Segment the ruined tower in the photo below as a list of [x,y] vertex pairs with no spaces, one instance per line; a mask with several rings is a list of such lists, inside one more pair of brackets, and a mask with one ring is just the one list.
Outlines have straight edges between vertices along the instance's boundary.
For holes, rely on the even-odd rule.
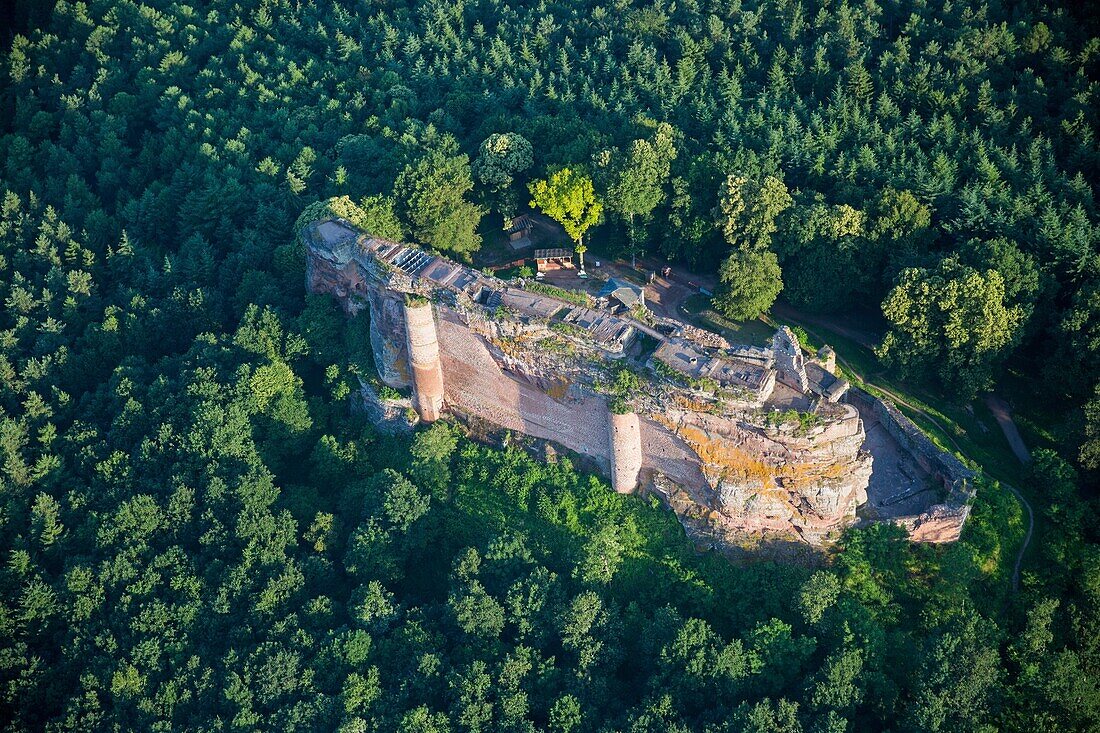
[[804,359],[798,339],[789,327],[784,326],[777,331],[773,337],[772,347],[775,367],[781,379],[805,393],[810,392]]
[[817,358],[825,370],[831,374],[836,374],[836,354],[833,348],[826,344],[821,347],[817,353]]
[[619,493],[632,493],[637,486],[642,463],[642,454],[639,417],[633,412],[622,414],[610,412],[608,425],[609,433],[612,488]]
[[421,420],[427,423],[439,419],[443,410],[444,402],[444,385],[435,320],[431,302],[405,302],[404,309],[408,351],[413,381],[414,404]]

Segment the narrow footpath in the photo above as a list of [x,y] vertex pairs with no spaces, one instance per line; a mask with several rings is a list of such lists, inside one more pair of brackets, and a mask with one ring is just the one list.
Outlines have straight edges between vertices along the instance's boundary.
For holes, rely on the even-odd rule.
[[1029,463],[1031,459],[1030,453],[1018,429],[1011,416],[1011,408],[1003,399],[993,394],[988,394],[985,399],[985,403],[997,421],[1014,453],[1023,465]]

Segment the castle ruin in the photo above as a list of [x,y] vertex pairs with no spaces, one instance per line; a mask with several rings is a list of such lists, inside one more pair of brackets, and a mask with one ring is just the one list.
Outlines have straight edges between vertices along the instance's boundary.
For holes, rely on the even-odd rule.
[[905,527],[915,541],[945,542],[957,539],[968,514],[972,473],[952,456],[942,452],[892,406],[856,389],[835,374],[835,355],[829,350],[807,359],[794,333],[781,327],[768,347],[731,345],[719,336],[670,319],[639,320],[585,294],[559,290],[537,283],[507,282],[416,247],[374,237],[335,217],[308,223],[299,234],[307,249],[307,289],[333,295],[350,315],[368,309],[372,351],[380,380],[391,388],[411,390],[411,404],[421,422],[433,422],[446,413],[478,428],[524,435],[567,449],[604,472],[617,492],[656,491],[676,513],[690,534],[703,544],[731,547],[766,539],[798,540],[814,545],[826,544],[857,521],[894,521]]

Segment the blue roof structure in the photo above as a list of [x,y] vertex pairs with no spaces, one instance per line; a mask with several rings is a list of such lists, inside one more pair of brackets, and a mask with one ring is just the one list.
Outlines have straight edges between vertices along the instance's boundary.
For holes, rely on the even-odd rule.
[[614,298],[630,308],[644,304],[644,291],[642,287],[618,278],[610,278],[599,293],[599,297]]

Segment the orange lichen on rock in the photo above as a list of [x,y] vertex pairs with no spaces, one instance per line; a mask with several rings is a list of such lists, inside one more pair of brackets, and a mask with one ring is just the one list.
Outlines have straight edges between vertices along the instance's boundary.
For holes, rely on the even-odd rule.
[[569,381],[561,377],[557,377],[550,381],[545,391],[547,395],[556,400],[560,400],[564,399],[568,392],[570,385]]
[[676,405],[681,408],[689,411],[702,412],[707,412],[713,409],[713,403],[704,400],[679,393],[673,394],[673,400]]
[[850,467],[841,463],[819,463],[806,463],[788,464],[777,471],[777,476],[782,479],[787,487],[796,490],[801,487],[824,480],[838,480],[845,476]]
[[773,487],[776,473],[775,468],[720,438],[714,438],[703,429],[688,425],[679,426],[678,433],[691,447],[707,467],[718,467],[721,478],[736,481],[740,483],[757,482],[763,488]]

